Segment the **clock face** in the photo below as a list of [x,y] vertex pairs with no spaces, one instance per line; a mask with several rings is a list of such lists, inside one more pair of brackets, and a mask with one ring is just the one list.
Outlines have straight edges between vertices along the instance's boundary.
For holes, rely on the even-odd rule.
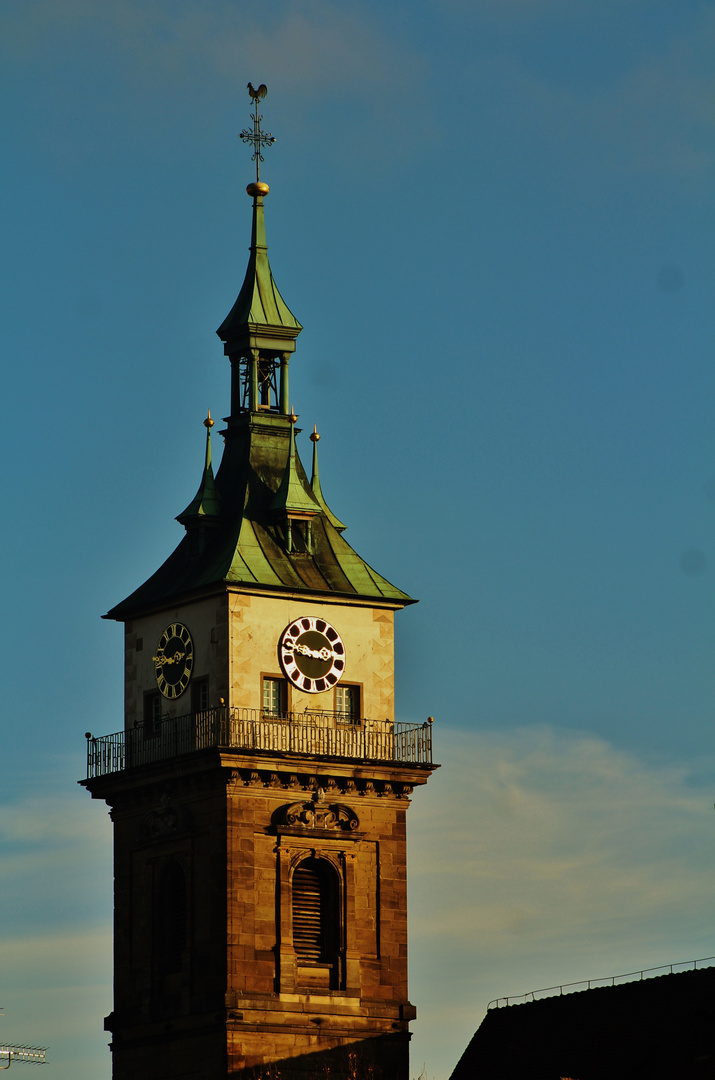
[[182,623],[172,623],[162,633],[153,659],[155,666],[155,675],[158,687],[163,696],[172,700],[177,698],[187,689],[193,666],[193,643],[188,629]]
[[309,693],[321,693],[333,687],[343,675],[345,667],[345,648],[338,632],[322,618],[304,617],[293,621],[283,633],[279,642],[279,654],[282,667],[288,679],[298,688]]

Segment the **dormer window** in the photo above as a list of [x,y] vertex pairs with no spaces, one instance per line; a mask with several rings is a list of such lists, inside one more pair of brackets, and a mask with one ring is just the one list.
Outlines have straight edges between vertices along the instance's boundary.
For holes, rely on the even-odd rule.
[[285,535],[286,550],[290,554],[313,554],[313,530],[312,519],[289,517],[286,522]]
[[202,526],[195,526],[187,530],[187,556],[190,561],[194,561],[199,559],[205,550],[205,528]]

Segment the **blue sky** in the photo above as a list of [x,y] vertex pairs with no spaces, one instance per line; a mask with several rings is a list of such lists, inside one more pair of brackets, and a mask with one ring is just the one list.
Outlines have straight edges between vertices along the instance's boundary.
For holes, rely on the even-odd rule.
[[98,617],[151,574],[181,537],[175,518],[196,490],[202,461],[205,410],[227,414],[229,373],[216,332],[242,282],[250,230],[250,154],[235,136],[250,121],[246,81],[269,85],[263,111],[277,142],[266,155],[268,241],[275,280],[304,328],[292,368],[292,394],[305,431],[318,423],[323,491],[361,556],[422,602],[398,617],[398,716],[412,722],[433,713],[440,771],[411,807],[411,995],[420,1010],[413,1043],[415,1070],[445,1080],[491,997],[713,953],[713,886],[715,468],[713,437],[715,92],[712,75],[715,3],[684,0],[435,0],[271,3],[6,0],[0,3],[2,138],[3,453],[6,460],[2,644],[7,675],[0,734],[3,770],[0,785],[0,1038],[49,1044],[56,1080],[100,1080],[110,1074],[102,1017],[110,1008],[110,830],[104,810],[73,785],[83,773],[83,732],[108,733],[121,727],[121,630]]

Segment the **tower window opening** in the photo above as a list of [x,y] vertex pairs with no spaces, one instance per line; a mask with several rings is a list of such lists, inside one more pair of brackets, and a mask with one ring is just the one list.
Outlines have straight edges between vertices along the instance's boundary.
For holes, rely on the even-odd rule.
[[276,677],[264,677],[262,681],[262,712],[264,717],[272,718],[285,717],[287,713],[287,684],[285,679]]
[[187,539],[187,557],[189,561],[194,561],[200,558],[204,552],[206,547],[206,531],[204,525],[198,525],[188,530]]
[[360,689],[357,685],[343,684],[339,683],[335,689],[335,710],[339,720],[350,723],[358,723],[360,719]]
[[280,361],[274,356],[247,356],[236,356],[232,361],[235,373],[238,368],[238,376],[233,383],[232,394],[232,412],[235,408],[242,413],[253,409],[279,412],[279,377]]
[[278,394],[276,374],[278,365],[275,359],[261,357],[258,362],[258,408],[263,409],[278,409]]
[[206,712],[209,708],[209,683],[208,678],[200,678],[193,682],[191,695],[192,699],[192,713],[196,714]]
[[160,693],[155,691],[144,694],[144,721],[142,731],[145,738],[149,738],[159,734],[162,717],[162,697]]
[[290,554],[306,554],[310,555],[314,554],[313,531],[313,521],[289,518],[286,523],[285,540],[286,551]]
[[238,363],[240,373],[238,379],[234,379],[233,386],[240,387],[240,405],[238,411],[245,412],[250,411],[250,360],[242,357]]
[[313,857],[303,860],[296,868],[293,875],[292,907],[293,941],[299,964],[333,964],[335,979],[338,974],[339,922],[338,882],[335,869],[324,859]]

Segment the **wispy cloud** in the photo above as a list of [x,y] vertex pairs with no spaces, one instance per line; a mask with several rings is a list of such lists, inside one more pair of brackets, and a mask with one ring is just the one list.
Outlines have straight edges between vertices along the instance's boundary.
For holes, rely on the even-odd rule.
[[715,885],[711,792],[692,787],[687,766],[653,767],[593,737],[538,728],[509,734],[436,732],[442,767],[425,790],[417,791],[408,817],[411,840],[409,873],[412,992],[421,1008],[417,1047],[452,1056],[452,1067],[490,999],[582,978],[594,978],[714,953],[711,943],[711,899]]
[[0,936],[0,982],[4,1012],[0,1037],[4,1041],[48,1047],[48,1063],[56,1080],[108,1080],[111,1072],[110,1056],[107,1047],[108,1037],[103,1030],[103,1018],[112,1008],[111,964],[112,926],[108,923],[103,927],[91,930],[78,929],[60,934],[39,934],[17,937]]
[[[605,174],[661,175],[696,186],[712,174],[715,163],[715,81],[712,74],[712,57],[715,46],[715,11],[705,5],[684,28],[657,44],[635,46],[610,72],[606,68],[576,89],[558,73],[558,67],[537,71],[519,54],[520,35],[506,35],[499,46],[475,62],[472,71],[473,88],[485,111],[500,120],[510,141],[519,140],[526,146],[538,141],[551,150],[558,162],[564,155],[580,161],[598,178]],[[577,55],[587,51],[587,41],[566,36],[560,39],[562,48]]]
[[0,803],[0,927],[12,926],[16,934],[82,925],[93,925],[106,920],[111,899],[111,827],[105,807],[89,804],[89,798],[81,792],[49,790],[42,784],[37,790],[12,803]]
[[588,0],[435,0],[436,7],[443,11],[490,21],[495,24],[518,30],[529,30],[534,24],[585,25],[591,26],[606,22],[640,9],[644,18],[652,17],[652,0],[603,0],[597,5]]
[[711,174],[715,160],[715,80],[712,69],[712,58],[715,47],[715,10],[703,7],[699,18],[688,34],[677,38],[660,54],[654,52],[644,58],[615,86],[592,102],[589,110],[595,129],[599,131],[605,147],[610,147],[614,159],[629,169],[642,172],[660,171],[695,180]]
[[0,986],[4,1008],[2,1038],[8,1041],[48,1046],[53,1075],[59,1080],[98,1080],[111,1074],[103,1017],[111,1010],[112,895],[111,890],[111,825],[104,805],[91,803],[86,793],[72,790],[59,774],[53,784],[49,776],[38,777],[37,788],[13,801],[0,802]]
[[[577,934],[592,933],[607,920],[611,931],[630,935],[634,919],[641,929],[648,920],[684,916],[685,910],[702,908],[715,885],[715,860],[710,857],[711,805],[704,792],[689,787],[686,767],[653,768],[593,737],[559,734],[547,729],[527,729],[507,738],[492,734],[450,736],[449,747],[460,754],[436,780],[428,813],[417,796],[410,826],[420,837],[410,870],[422,889],[443,891],[445,880],[450,880],[450,918],[430,931],[446,938],[462,935],[466,929],[483,937],[482,947],[500,950],[534,934],[560,940]],[[436,795],[441,781],[451,789]]]
[[332,0],[284,0],[259,10],[225,0],[215,0],[210,6],[197,0],[179,0],[148,5],[139,0],[120,0],[108,6],[99,0],[71,0],[59,6],[54,0],[30,0],[2,20],[4,48],[9,64],[21,64],[37,57],[39,51],[56,53],[58,41],[83,53],[88,68],[94,69],[97,54],[116,65],[125,78],[178,91],[182,86],[194,92],[221,79],[243,93],[247,77],[289,90],[293,100],[306,105],[321,97],[345,93],[384,104],[390,93],[414,90],[417,77],[424,72],[424,59],[387,30],[374,10],[363,4],[347,6]]

